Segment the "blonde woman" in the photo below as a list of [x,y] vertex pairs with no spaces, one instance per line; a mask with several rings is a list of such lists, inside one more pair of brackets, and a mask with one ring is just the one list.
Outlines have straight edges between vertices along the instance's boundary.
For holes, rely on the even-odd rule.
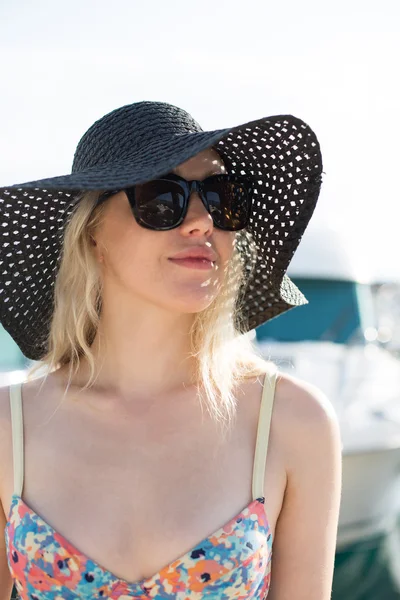
[[341,452],[338,424],[328,399],[314,386],[283,373],[259,355],[248,334],[253,328],[307,301],[285,272],[313,212],[319,194],[322,166],[318,142],[308,125],[292,116],[268,117],[226,129],[205,132],[186,111],[165,103],[148,101],[120,107],[96,121],[81,138],[76,150],[71,174],[1,189],[1,243],[0,318],[25,355],[39,362],[25,383],[0,390],[0,520],[4,533],[0,542],[0,600],[9,599],[13,582],[22,600],[168,598],[195,600],[205,597],[221,599],[324,600],[330,599],[340,498]]

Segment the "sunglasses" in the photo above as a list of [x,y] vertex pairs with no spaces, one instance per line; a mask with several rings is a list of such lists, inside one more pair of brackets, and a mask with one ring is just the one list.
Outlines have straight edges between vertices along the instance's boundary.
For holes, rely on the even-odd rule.
[[190,195],[194,192],[198,193],[204,206],[212,218],[215,227],[227,231],[238,231],[245,228],[248,224],[251,210],[251,193],[252,185],[249,179],[233,175],[220,174],[210,176],[201,181],[196,180],[190,181],[171,173],[157,179],[120,190],[106,191],[99,197],[97,205],[101,203],[112,195],[122,191],[126,193],[133,213],[138,224],[146,228],[159,231],[168,230],[178,227],[183,221],[187,213]]

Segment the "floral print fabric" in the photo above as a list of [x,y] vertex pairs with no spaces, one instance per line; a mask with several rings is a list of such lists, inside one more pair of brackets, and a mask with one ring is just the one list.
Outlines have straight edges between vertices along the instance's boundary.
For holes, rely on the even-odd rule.
[[263,600],[267,597],[270,583],[272,548],[272,537],[265,510],[263,497],[255,499],[240,512],[215,532],[200,542],[196,546],[149,578],[131,583],[119,578],[83,554],[28,506],[19,495],[14,493],[5,530],[8,564],[21,600],[48,600],[105,599],[120,600],[153,598],[157,600],[199,600],[206,597],[222,600],[258,599]]

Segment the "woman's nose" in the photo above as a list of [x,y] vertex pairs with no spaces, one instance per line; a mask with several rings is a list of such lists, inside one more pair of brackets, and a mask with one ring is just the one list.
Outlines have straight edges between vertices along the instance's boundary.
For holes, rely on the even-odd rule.
[[181,225],[185,230],[190,230],[197,229],[203,233],[208,232],[212,232],[213,228],[213,221],[210,214],[204,205],[198,193],[193,191],[189,199],[187,213],[183,222]]

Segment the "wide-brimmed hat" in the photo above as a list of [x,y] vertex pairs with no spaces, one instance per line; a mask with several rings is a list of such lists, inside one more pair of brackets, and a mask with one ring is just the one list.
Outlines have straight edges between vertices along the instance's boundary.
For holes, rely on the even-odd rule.
[[228,173],[250,177],[252,181],[252,212],[245,234],[251,238],[253,250],[250,257],[249,245],[239,235],[237,246],[243,257],[248,275],[241,294],[241,332],[249,331],[292,308],[307,303],[307,299],[285,273],[314,211],[321,185],[322,161],[318,139],[307,124],[292,115],[269,116],[224,129],[204,131],[188,112],[168,103],[151,101],[142,101],[117,108],[99,119],[86,131],[77,145],[70,174],[0,187],[0,320],[26,357],[37,360],[46,354],[50,324],[54,307],[53,292],[61,254],[64,228],[76,202],[85,190],[113,190],[135,185],[162,176],[201,151],[211,147],[221,155]]

